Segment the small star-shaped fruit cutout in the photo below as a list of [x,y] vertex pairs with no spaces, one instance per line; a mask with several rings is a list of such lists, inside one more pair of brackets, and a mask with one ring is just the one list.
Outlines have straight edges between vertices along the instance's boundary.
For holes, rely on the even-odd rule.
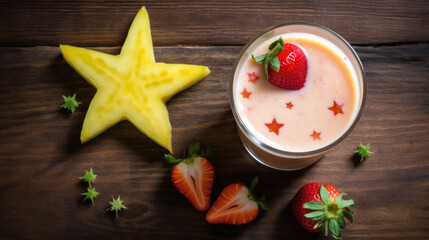
[[67,96],[67,97],[63,95],[64,103],[64,104],[60,106],[70,111],[73,113],[77,110],[76,109],[81,103],[76,100],[76,93],[72,96]]
[[247,73],[248,77],[248,81],[254,83],[259,79],[259,75],[258,77],[255,72],[251,72],[253,73]]
[[288,103],[286,103],[286,106],[289,110],[290,108],[291,110],[294,105],[290,102]]
[[181,64],[170,64],[155,62],[148,14],[144,6],[136,16],[130,28],[124,44],[119,55],[112,55],[87,49],[65,45],[60,45],[61,51],[66,61],[93,86],[98,89],[89,106],[83,125],[81,135],[81,143],[88,141],[122,120],[128,120],[150,139],[172,152],[171,135],[171,128],[166,103],[172,96],[198,82],[209,74],[210,70],[204,66]]
[[314,129],[313,132],[310,136],[313,137],[313,140],[321,140],[320,136],[321,134],[321,132],[316,132]]
[[92,201],[93,205],[94,204],[94,200],[99,194],[99,192],[97,192],[96,193],[95,188],[88,188],[86,193],[84,193],[80,194],[86,197],[82,200],[84,201],[88,199]]
[[362,161],[364,160],[372,154],[374,153],[370,151],[370,144],[365,145],[361,143],[360,144],[357,149],[357,150],[353,151],[356,153],[361,157],[360,162],[364,162]]
[[265,124],[268,128],[269,132],[273,132],[277,135],[279,135],[279,129],[285,124],[277,123],[277,122],[275,118],[272,119],[274,120],[270,123],[265,123]]
[[245,87],[241,93],[242,97],[245,98],[249,99],[249,98],[252,93],[253,92],[248,92],[246,88]]
[[338,114],[343,114],[342,107],[344,105],[338,105],[334,99],[333,104],[334,105],[328,108],[328,109],[332,111],[335,117]]
[[115,211],[116,213],[116,218],[118,215],[118,211],[122,211],[122,209],[127,209],[127,207],[123,205],[123,200],[120,199],[120,194],[117,199],[114,199],[112,195],[112,197],[113,201],[108,203],[111,205],[106,211]]
[[88,183],[88,184],[91,189],[91,184],[95,183],[95,182],[97,175],[94,174],[92,168],[90,168],[90,171],[85,171],[85,174],[81,177],[78,178],[81,179]]

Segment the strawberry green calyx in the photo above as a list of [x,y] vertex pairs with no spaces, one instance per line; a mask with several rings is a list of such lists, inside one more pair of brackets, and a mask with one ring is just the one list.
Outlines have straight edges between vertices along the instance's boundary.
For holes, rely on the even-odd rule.
[[96,193],[95,188],[89,188],[88,187],[87,192],[80,194],[86,197],[82,200],[84,201],[88,199],[91,200],[94,205],[94,200],[99,194],[99,192],[97,192]]
[[354,200],[345,200],[341,198],[348,194],[344,193],[340,193],[334,201],[330,198],[330,196],[324,184],[320,188],[321,202],[312,201],[304,204],[303,208],[312,210],[316,210],[304,215],[311,220],[318,221],[314,226],[315,229],[319,227],[321,228],[323,233],[327,236],[329,231],[335,239],[342,239],[342,233],[341,229],[345,228],[346,224],[343,217],[347,218],[352,224],[354,220],[353,214],[354,213],[347,208],[354,205]]
[[360,162],[364,162],[362,161],[364,160],[372,154],[374,153],[370,151],[370,144],[364,145],[361,142],[357,149],[353,152],[356,153],[361,157]]
[[94,174],[92,168],[90,168],[90,171],[85,171],[85,174],[81,177],[78,178],[81,179],[88,183],[88,184],[91,189],[91,184],[95,183],[95,182],[97,175]]
[[67,97],[63,95],[64,103],[61,107],[70,111],[73,113],[77,110],[76,109],[81,103],[76,100],[76,92],[74,95],[70,97],[70,96]]
[[195,143],[189,147],[187,151],[184,151],[182,159],[177,159],[172,156],[169,154],[165,154],[164,156],[168,163],[173,164],[177,164],[181,162],[189,163],[193,162],[195,158],[199,157],[203,157],[206,158],[210,155],[211,151],[209,146],[206,150],[205,153],[201,148],[199,143]]
[[278,58],[277,55],[278,54],[283,51],[284,42],[282,38],[280,37],[279,39],[270,44],[268,48],[269,48],[270,52],[256,57],[254,57],[252,53],[252,56],[253,60],[259,64],[264,64],[264,65],[265,76],[268,81],[268,65],[270,65],[273,70],[277,72],[279,72],[280,67],[280,63]]
[[123,200],[120,199],[120,194],[117,199],[114,199],[112,195],[112,197],[113,201],[108,203],[111,205],[110,207],[105,210],[108,211],[115,211],[116,213],[116,217],[118,216],[118,212],[121,211],[123,210],[121,209],[127,209],[127,207],[123,205]]
[[258,183],[259,178],[257,175],[251,182],[249,187],[243,183],[239,181],[236,181],[240,184],[247,188],[249,193],[248,196],[249,200],[256,202],[261,209],[265,211],[269,211],[270,210],[270,206],[268,203],[268,201],[266,195],[262,195],[261,197],[257,197],[256,192],[255,190]]

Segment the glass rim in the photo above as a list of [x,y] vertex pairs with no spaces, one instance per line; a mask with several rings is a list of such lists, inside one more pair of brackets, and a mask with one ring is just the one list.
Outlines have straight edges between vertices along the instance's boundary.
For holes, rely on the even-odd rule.
[[[317,24],[306,22],[288,22],[275,25],[259,33],[249,41],[245,45],[240,52],[233,65],[230,77],[229,90],[229,101],[233,115],[238,126],[249,139],[250,140],[260,147],[276,155],[285,155],[291,157],[306,157],[312,155],[317,155],[325,152],[338,144],[349,135],[357,124],[363,112],[367,96],[367,81],[365,72],[361,61],[354,49],[345,39],[335,32],[328,28]],[[362,78],[362,99],[358,113],[349,127],[340,137],[326,146],[309,151],[297,152],[285,151],[271,146],[264,142],[259,140],[245,125],[239,115],[235,104],[233,88],[234,84],[234,78],[238,65],[244,54],[250,46],[255,41],[265,34],[278,28],[293,25],[300,25],[313,27],[321,29],[329,33],[340,40],[351,52],[359,67],[359,69],[355,69],[355,71],[360,71]]]

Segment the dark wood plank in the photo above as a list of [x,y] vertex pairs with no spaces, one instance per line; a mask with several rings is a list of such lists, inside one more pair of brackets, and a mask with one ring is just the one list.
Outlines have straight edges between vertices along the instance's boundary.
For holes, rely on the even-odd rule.
[[190,1],[105,1],[101,0],[91,1],[61,1],[53,0],[41,1],[5,0],[0,3],[0,46],[31,46],[44,45],[57,46],[60,42],[82,46],[121,46],[134,16],[143,4],[147,7],[151,20],[153,38],[155,46],[178,45],[242,45],[248,41],[257,33],[271,26],[285,22],[298,21],[312,22],[333,29],[353,44],[373,44],[389,42],[420,42],[429,40],[429,33],[426,29],[429,21],[429,1],[421,0],[408,1],[404,0],[324,1],[309,0],[305,1],[261,1],[257,0],[241,1],[200,1],[196,0]]
[[[286,206],[301,185],[314,181],[334,184],[355,200],[356,223],[345,230],[346,239],[425,239],[429,233],[427,223],[429,219],[429,155],[427,149],[429,145],[429,83],[426,76],[429,71],[428,44],[394,47],[357,47],[367,72],[369,90],[367,104],[361,121],[347,139],[330,151],[324,159],[307,169],[291,172],[275,171],[257,164],[244,150],[237,135],[234,120],[229,107],[227,90],[231,66],[241,47],[163,47],[155,49],[156,60],[173,63],[179,62],[208,65],[213,71],[205,80],[172,98],[168,104],[173,130],[174,151],[178,154],[191,143],[198,141],[211,146],[213,151],[212,159],[216,170],[213,198],[217,196],[226,185],[238,179],[248,182],[257,174],[260,178],[260,190],[270,196],[272,210],[246,226],[208,225],[204,219],[204,214],[196,211],[174,188],[169,177],[170,168],[163,160],[164,150],[149,140],[127,122],[120,123],[86,144],[80,145],[79,138],[82,120],[95,90],[66,64],[56,47],[0,48],[0,147],[0,236],[7,239],[237,239],[324,239],[319,235],[306,234],[298,225]],[[77,177],[92,166],[98,176],[95,188],[101,193],[94,206],[83,203],[80,195],[85,189]],[[371,142],[375,154],[361,165],[353,161],[351,152],[361,142]],[[75,93],[83,104],[73,116],[60,110],[61,95]],[[128,209],[117,218],[105,213],[108,201],[119,193]],[[117,53],[119,48],[97,48],[110,53]]]

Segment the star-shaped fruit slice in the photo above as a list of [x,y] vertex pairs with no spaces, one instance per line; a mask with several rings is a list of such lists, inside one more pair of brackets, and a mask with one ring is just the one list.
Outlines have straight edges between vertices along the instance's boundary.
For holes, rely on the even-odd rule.
[[124,44],[119,55],[111,55],[87,49],[64,45],[59,45],[66,61],[93,86],[98,90],[90,104],[82,127],[81,138],[82,143],[88,141],[122,120],[128,120],[136,126],[140,131],[163,147],[172,152],[171,135],[171,127],[167,109],[165,104],[172,96],[196,83],[208,75],[210,71],[207,67],[203,66],[180,64],[169,64],[155,62],[148,15],[144,6],[138,13],[131,26]]
[[251,73],[247,73],[248,77],[248,81],[254,83],[259,79],[259,76],[255,74],[257,73],[253,72]]
[[253,92],[248,92],[246,88],[244,88],[242,92],[240,94],[242,95],[243,99],[245,98],[249,99],[249,98],[252,93]]
[[321,132],[316,132],[314,129],[313,132],[310,136],[314,139],[312,140],[321,140],[320,136],[321,134]]
[[338,105],[334,99],[333,104],[334,105],[328,108],[328,109],[332,111],[335,117],[338,114],[344,114],[342,110],[342,106],[344,105]]
[[285,125],[281,123],[277,123],[276,119],[274,117],[271,123],[265,123],[265,124],[268,128],[269,132],[273,132],[277,135],[279,135],[279,129]]

